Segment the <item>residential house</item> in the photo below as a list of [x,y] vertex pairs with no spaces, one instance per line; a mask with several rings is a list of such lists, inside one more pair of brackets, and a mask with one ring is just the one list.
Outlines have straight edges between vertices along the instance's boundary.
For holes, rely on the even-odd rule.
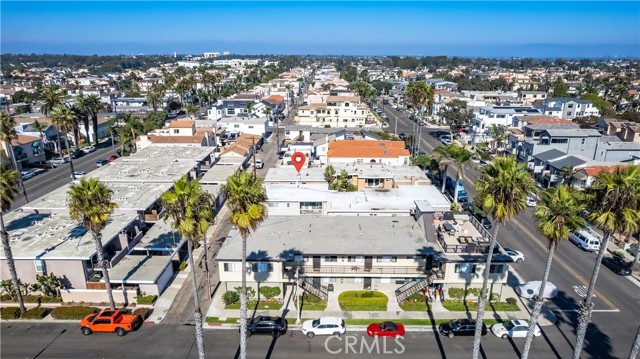
[[593,160],[596,152],[601,135],[596,129],[564,128],[560,128],[547,128],[539,132],[539,139],[535,138],[536,129],[529,129],[532,134],[530,139],[526,139],[520,144],[522,145],[517,152],[518,158],[524,161],[530,161],[534,155],[554,149],[558,150],[567,155],[579,155]]
[[514,123],[514,119],[532,115],[539,115],[540,111],[532,107],[518,106],[484,106],[475,111],[474,112],[471,124],[473,143],[482,142],[486,142],[489,129],[493,126],[510,126]]
[[315,127],[357,127],[374,126],[376,122],[368,107],[360,103],[360,98],[356,96],[327,96],[325,103],[313,103],[298,107],[298,111],[294,118],[294,122],[298,125],[305,125]]
[[336,163],[353,163],[362,164],[377,163],[391,165],[409,165],[410,152],[406,149],[403,141],[381,141],[359,140],[352,140],[348,141],[337,141],[329,143],[327,155],[327,162],[331,164]]
[[[39,162],[44,162],[45,160],[44,144],[40,136],[30,136],[19,134],[11,142],[12,148],[19,170],[29,166],[29,164]],[[11,158],[11,152],[6,147],[6,142],[1,142],[0,145],[2,151],[7,158]]]
[[145,135],[140,135],[137,141],[137,148],[142,149],[152,145],[175,146],[193,146],[214,147],[217,145],[215,133],[212,128],[200,127],[196,128],[196,121],[192,120],[175,120],[170,122],[168,127],[154,130]]
[[547,98],[548,93],[543,91],[519,91],[518,94],[518,98],[523,104],[528,105],[533,105],[534,102],[542,99],[543,100]]
[[245,133],[262,137],[268,132],[269,118],[265,117],[252,118],[240,117],[224,117],[217,122],[217,128],[224,128],[226,132],[239,134],[241,133]]
[[430,78],[432,79],[427,79],[425,82],[436,90],[444,90],[455,91],[457,88],[457,83],[449,81],[439,78]]
[[539,107],[543,114],[556,117],[570,119],[575,119],[576,117],[593,116],[599,116],[599,110],[594,106],[590,100],[586,100],[575,98],[550,98],[545,99]]

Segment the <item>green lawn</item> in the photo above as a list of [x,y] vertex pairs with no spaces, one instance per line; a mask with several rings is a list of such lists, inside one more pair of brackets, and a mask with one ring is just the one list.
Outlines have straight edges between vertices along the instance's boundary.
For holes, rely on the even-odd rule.
[[[282,308],[283,304],[277,301],[262,301],[258,302],[254,301],[249,301],[247,305],[248,310],[252,310],[256,309],[261,310],[278,310]],[[240,303],[238,302],[233,304],[225,305],[225,309],[240,309]]]
[[[471,311],[477,311],[478,308],[477,301],[472,304],[463,302],[459,300],[445,300],[442,304],[447,310],[452,311],[464,311],[462,312]],[[520,308],[516,305],[512,305],[505,302],[489,302],[486,308],[495,311],[505,311],[509,312],[514,311],[520,311]]]
[[309,293],[305,293],[303,297],[302,302],[301,311],[323,311],[327,308],[327,303],[320,298],[316,296]]
[[341,309],[345,311],[386,311],[387,309],[388,297],[383,293],[375,291],[368,291],[362,290],[360,291],[347,291],[340,293],[339,298],[338,298]]
[[406,301],[399,305],[404,311],[422,311],[426,312],[428,308],[426,302],[418,301],[414,302],[408,301]]
[[238,324],[239,322],[239,318],[228,318],[224,320],[220,320],[219,317],[206,317],[205,320],[208,323],[215,323],[234,324]]

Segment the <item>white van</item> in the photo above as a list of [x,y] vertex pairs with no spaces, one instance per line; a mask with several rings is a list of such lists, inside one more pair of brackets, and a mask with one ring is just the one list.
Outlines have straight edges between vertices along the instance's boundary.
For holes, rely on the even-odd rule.
[[592,252],[595,251],[599,251],[601,242],[599,236],[586,228],[581,230],[577,231],[570,234],[569,239],[579,247],[584,250]]

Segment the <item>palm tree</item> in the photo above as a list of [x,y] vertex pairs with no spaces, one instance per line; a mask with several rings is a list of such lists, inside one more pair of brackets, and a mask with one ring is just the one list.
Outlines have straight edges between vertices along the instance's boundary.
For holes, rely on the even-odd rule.
[[162,100],[161,94],[156,91],[152,90],[147,93],[147,102],[152,106],[154,114],[155,112],[156,114],[158,105],[161,104]]
[[[131,133],[131,136],[128,142],[133,142],[133,147],[134,151],[137,151],[136,139],[138,135],[143,133],[143,125],[141,121],[136,117],[130,114],[125,114],[122,119],[124,123],[123,129]],[[121,142],[125,143],[124,139],[121,136]],[[127,138],[125,135],[125,139]]]
[[267,216],[266,204],[267,198],[265,190],[260,180],[249,172],[244,171],[242,172],[237,172],[228,178],[226,184],[222,185],[222,192],[227,201],[227,205],[230,210],[230,220],[238,229],[242,238],[241,268],[242,272],[242,289],[240,297],[240,358],[245,359],[246,355],[247,313],[247,301],[246,278],[247,271],[246,262],[246,242],[248,237]]
[[192,114],[196,115],[198,110],[198,106],[192,103],[188,103],[187,105],[186,103],[185,109],[187,114],[187,118],[189,118],[190,114]]
[[209,193],[202,190],[200,182],[196,180],[191,180],[184,176],[174,182],[173,190],[165,192],[161,197],[161,202],[165,210],[163,217],[164,222],[171,218],[171,226],[187,241],[188,249],[188,259],[191,270],[191,274],[195,306],[194,313],[194,317],[196,329],[196,339],[200,358],[205,358],[205,354],[203,334],[203,319],[198,292],[195,267],[193,257],[193,243],[205,238],[206,232],[209,226],[213,221],[214,215],[212,207],[213,203],[213,199]]
[[3,213],[9,211],[17,193],[16,186],[20,181],[20,176],[18,172],[12,169],[6,164],[0,164],[0,234],[4,252],[12,283],[20,309],[21,314],[24,314],[26,310],[24,304],[20,287],[20,283],[17,274],[8,235],[5,228]]
[[252,113],[253,107],[253,102],[250,101],[245,104],[245,109],[247,114],[247,118],[250,118]]
[[442,170],[441,172],[442,174],[441,178],[442,182],[441,191],[443,194],[445,190],[446,177],[449,165],[453,164],[454,156],[454,151],[457,146],[453,144],[448,144],[450,145],[439,146],[435,148],[432,154],[432,158],[437,162]]
[[522,359],[526,359],[529,353],[535,330],[542,307],[544,298],[543,297],[553,259],[554,253],[556,248],[560,242],[568,239],[570,233],[582,228],[586,227],[586,220],[579,214],[584,210],[585,205],[581,203],[569,187],[562,185],[556,188],[550,188],[542,192],[542,200],[540,205],[536,209],[533,215],[538,223],[538,228],[543,235],[548,239],[548,257],[543,277],[531,316],[531,319],[521,356]]
[[110,117],[107,123],[107,133],[110,135],[112,144],[113,154],[116,155],[116,151],[114,135],[118,133],[118,126],[116,117]]
[[[94,142],[97,147],[99,139],[98,132],[98,113],[103,110],[103,104],[102,104],[99,96],[94,94],[95,95],[90,95],[85,98],[86,99],[83,105],[83,107],[87,114],[91,117],[93,130],[95,138],[94,137]],[[89,138],[88,138],[86,143],[90,143]]]
[[102,272],[111,309],[115,309],[115,303],[113,297],[111,284],[108,272],[108,262],[105,257],[105,253],[102,242],[102,231],[105,227],[110,215],[117,206],[117,204],[111,201],[112,191],[103,183],[94,178],[89,178],[83,177],[78,184],[71,185],[67,193],[68,194],[67,203],[71,219],[78,221],[88,230],[92,233],[93,238],[98,257],[98,265],[102,268]]
[[473,350],[473,358],[478,359],[481,339],[481,332],[487,297],[487,291],[489,276],[489,271],[492,259],[493,251],[500,228],[504,223],[514,217],[526,208],[525,200],[529,193],[535,191],[537,187],[533,179],[526,170],[526,164],[518,163],[514,156],[499,157],[491,164],[482,168],[479,180],[476,185],[476,203],[480,204],[484,212],[491,215],[494,219],[494,231],[491,237],[483,277],[483,285],[479,295],[478,308]]
[[65,99],[65,95],[54,86],[50,86],[45,89],[43,95],[43,100],[44,102],[40,109],[42,113],[48,116],[55,106],[63,103]]
[[90,144],[89,121],[89,114],[87,109],[88,103],[88,99],[82,93],[76,98],[76,102],[73,106],[78,117],[83,121],[83,125],[85,132],[86,142]]
[[579,171],[573,170],[575,169],[568,165],[564,165],[560,170],[559,176],[562,178],[562,183],[569,186],[571,189],[573,185],[572,177]]
[[428,85],[423,81],[417,81],[409,84],[405,92],[405,96],[409,101],[411,103],[416,114],[424,107],[430,109],[434,101],[434,91],[432,87]]
[[69,157],[69,161],[71,174],[71,178],[75,181],[75,173],[72,159],[70,155],[70,150],[67,133],[73,129],[76,119],[75,115],[68,106],[64,105],[57,105],[51,113],[51,117],[56,126],[64,135],[65,144]]
[[40,134],[40,138],[44,140],[44,131],[47,127],[46,125],[35,120],[32,126],[34,130],[35,130]]
[[636,359],[638,355],[640,352],[640,326],[637,331],[629,356],[629,359]]
[[[13,168],[17,171],[19,171],[13,148],[12,141],[17,138],[18,135],[15,129],[16,125],[15,119],[11,117],[3,112],[4,113],[0,113],[0,140],[4,143],[6,154],[10,158]],[[22,189],[23,194],[25,198],[26,202],[29,202],[25,186],[21,176],[18,176],[18,181]]]
[[455,147],[452,148],[453,160],[453,165],[457,172],[456,177],[454,196],[454,203],[458,203],[458,184],[464,176],[464,168],[470,161],[472,156],[471,152],[461,147],[451,144]]
[[578,326],[576,332],[576,342],[574,346],[573,359],[579,359],[588,325],[591,321],[591,315],[593,307],[592,298],[601,265],[602,259],[606,251],[610,237],[615,233],[619,233],[627,235],[635,233],[639,230],[640,216],[640,164],[617,169],[613,174],[605,171],[597,175],[591,186],[586,191],[586,204],[590,212],[588,218],[595,226],[602,230],[604,234],[591,278],[586,296],[581,304],[578,319]]

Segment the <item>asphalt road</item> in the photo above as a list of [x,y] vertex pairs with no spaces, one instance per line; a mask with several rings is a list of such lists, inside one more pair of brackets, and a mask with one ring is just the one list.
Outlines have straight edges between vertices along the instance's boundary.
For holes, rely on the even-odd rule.
[[[0,326],[2,337],[1,348],[2,358],[198,358],[193,327],[188,325],[145,325],[138,331],[119,338],[114,334],[96,334],[86,337],[81,334],[78,325],[74,323],[55,324],[51,323],[5,323]],[[291,328],[287,334],[275,340],[268,336],[253,336],[248,339],[248,358],[329,358],[336,357],[359,358],[382,357],[421,358],[429,357],[452,358],[470,358],[472,348],[472,337],[458,337],[451,339],[431,331],[421,332],[408,332],[404,339],[380,339],[376,348],[374,339],[364,336],[363,332],[349,332],[340,339],[324,337],[307,338],[297,329]],[[565,358],[570,356],[573,337],[565,337],[560,327],[544,327],[543,336],[536,338],[533,343],[531,358]],[[209,358],[234,358],[238,349],[239,335],[236,329],[224,330],[204,330],[205,349]],[[523,344],[524,338],[505,340],[495,337],[490,333],[483,337],[482,350],[483,358],[516,358]],[[589,341],[598,352],[585,358],[609,358],[605,347]]]
[[[30,202],[66,184],[71,182],[71,175],[70,164],[66,163],[55,168],[44,170],[38,170],[38,174],[24,182],[29,200]],[[96,163],[97,159],[106,159],[113,154],[112,146],[105,144],[100,144],[98,148],[93,152],[72,160],[75,171],[83,171],[87,173],[97,168]],[[27,203],[20,190],[20,196],[12,203],[12,210]]]
[[[608,349],[604,352],[600,352],[598,357],[626,357],[640,321],[640,283],[630,277],[621,277],[602,266],[598,278],[592,324],[589,328],[589,335],[592,341],[597,341],[599,347]],[[559,324],[563,334],[567,336],[573,345],[574,331],[578,307],[584,296],[594,267],[596,254],[582,251],[569,241],[559,244],[548,279],[558,287],[559,294],[550,304],[559,319]],[[539,234],[532,216],[533,209],[529,208],[499,230],[498,241],[501,245],[521,251],[525,254],[525,261],[512,266],[524,281],[540,280],[543,274],[547,256],[547,240]],[[414,132],[413,122],[403,113],[385,105],[385,111],[390,120],[390,133],[394,129],[396,115],[398,119],[398,133],[417,136]],[[438,139],[431,134],[440,130],[423,127],[420,145],[420,149],[430,154],[434,148],[442,144]],[[463,182],[469,195],[473,196],[475,192],[473,184],[478,179],[479,171],[475,166],[470,165],[465,168]],[[449,176],[455,176],[455,170],[449,169]],[[588,340],[584,350],[590,349]],[[448,131],[447,127],[439,131]]]

